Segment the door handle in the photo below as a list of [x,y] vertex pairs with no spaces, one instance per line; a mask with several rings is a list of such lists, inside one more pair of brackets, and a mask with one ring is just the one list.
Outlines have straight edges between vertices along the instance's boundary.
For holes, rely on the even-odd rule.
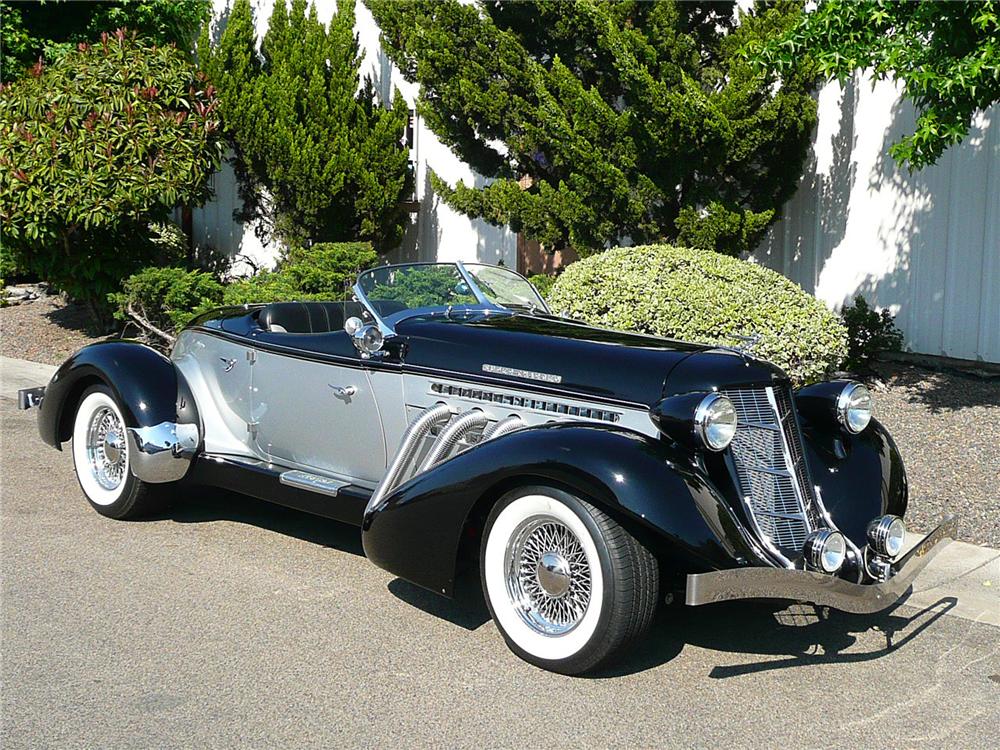
[[333,390],[336,397],[341,398],[349,398],[357,394],[358,390],[356,386],[352,385],[344,386],[337,386],[329,383],[329,387]]
[[223,372],[228,373],[232,371],[236,364],[236,359],[228,359],[224,357],[220,357],[220,359],[224,364]]

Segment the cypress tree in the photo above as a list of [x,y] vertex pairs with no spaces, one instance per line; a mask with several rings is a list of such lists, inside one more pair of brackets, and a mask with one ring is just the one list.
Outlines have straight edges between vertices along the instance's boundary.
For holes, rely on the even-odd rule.
[[463,213],[515,228],[553,250],[569,245],[585,255],[630,237],[634,242],[668,241],[735,254],[752,249],[796,188],[816,117],[815,74],[806,59],[786,70],[781,79],[748,64],[743,49],[791,29],[802,15],[801,3],[781,0],[742,14],[732,2],[549,0],[529,3],[489,0],[470,5],[454,0],[364,0],[381,28],[383,47],[406,77],[422,86],[418,110],[432,130],[463,160],[493,181],[488,186],[449,185],[433,174],[432,185],[447,203]]
[[207,72],[218,87],[224,126],[233,144],[244,207],[243,219],[256,221],[259,235],[274,234],[288,243],[367,240],[384,252],[399,244],[408,217],[401,203],[411,187],[407,149],[403,142],[409,109],[397,90],[390,106],[380,106],[370,81],[361,82],[359,46],[354,31],[354,2],[343,1],[327,27],[318,21],[315,6],[309,7],[306,0],[277,1],[258,54],[250,0],[236,0],[218,44],[211,47],[204,33],[198,51],[207,58]]

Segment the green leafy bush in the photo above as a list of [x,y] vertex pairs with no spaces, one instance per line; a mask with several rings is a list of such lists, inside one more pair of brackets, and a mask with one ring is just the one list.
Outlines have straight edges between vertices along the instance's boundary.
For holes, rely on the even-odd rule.
[[845,306],[842,310],[842,318],[848,334],[848,349],[845,366],[849,371],[862,373],[868,372],[877,354],[884,351],[901,351],[903,342],[903,334],[895,325],[893,316],[885,308],[880,312],[871,308],[861,295],[857,295],[853,305]]
[[218,166],[222,145],[214,91],[176,48],[156,46],[119,30],[91,46],[86,43],[51,65],[0,90],[0,241],[22,267],[87,304],[99,320],[108,294],[119,289],[123,278],[154,262],[158,251],[148,240],[147,224],[165,219],[177,204],[200,205],[210,194],[208,179]]
[[335,300],[345,298],[358,273],[376,263],[378,257],[368,242],[327,243],[290,251],[277,270],[264,272],[224,285],[211,273],[197,270],[191,271],[176,267],[148,267],[124,281],[122,292],[109,294],[109,302],[115,307],[115,318],[131,321],[159,340],[166,340],[195,315],[217,306],[313,299]]
[[157,268],[146,268],[125,280],[121,292],[109,294],[109,301],[115,308],[114,314],[117,319],[135,321],[146,330],[171,335],[185,324],[196,314],[220,304],[223,298],[223,286],[209,273],[173,267]]
[[547,299],[557,278],[555,275],[545,274],[535,274],[528,277],[528,281],[534,285],[543,299]]
[[391,283],[387,281],[378,283],[366,294],[370,299],[398,301],[410,308],[416,308],[446,304],[457,305],[477,304],[477,300],[454,266],[440,266],[417,265],[393,271]]
[[806,383],[822,378],[827,372],[839,366],[846,353],[847,337],[843,324],[823,304],[781,275],[752,263],[705,251],[658,245],[613,249],[569,265],[556,281],[548,299],[551,309],[585,320],[591,324],[702,343],[735,346],[738,342],[735,336],[757,334],[762,337],[752,354],[781,366],[796,383]]

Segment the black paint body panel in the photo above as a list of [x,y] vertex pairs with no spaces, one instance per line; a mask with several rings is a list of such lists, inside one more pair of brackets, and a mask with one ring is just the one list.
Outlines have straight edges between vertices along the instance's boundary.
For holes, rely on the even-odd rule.
[[58,368],[49,383],[38,416],[40,437],[48,444],[61,449],[61,443],[69,439],[73,416],[81,394],[93,384],[104,383],[115,393],[128,427],[148,427],[164,422],[198,423],[197,407],[188,385],[168,357],[145,345],[135,341],[119,340],[94,343],[80,349]]
[[566,488],[601,506],[646,540],[673,572],[700,572],[739,565],[760,564],[764,554],[742,531],[729,506],[688,453],[675,450],[667,443],[614,427],[554,424],[519,431],[474,447],[401,486],[366,515],[362,534],[366,554],[378,565],[417,584],[440,593],[451,594],[459,548],[466,522],[480,501],[493,501],[503,492],[517,485],[547,483]]

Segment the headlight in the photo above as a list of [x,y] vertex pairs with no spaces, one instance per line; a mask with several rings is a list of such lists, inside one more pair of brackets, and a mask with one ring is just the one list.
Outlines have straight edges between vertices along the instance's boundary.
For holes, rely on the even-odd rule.
[[803,549],[804,558],[810,566],[826,573],[835,573],[843,566],[846,556],[846,541],[840,532],[827,529],[822,529],[812,533],[807,539]]
[[710,394],[703,399],[696,408],[694,422],[696,435],[707,448],[713,451],[722,451],[728,446],[734,437],[737,425],[737,417],[735,409],[729,398],[719,394]]
[[874,519],[867,528],[867,536],[870,544],[877,554],[893,559],[897,557],[902,550],[905,539],[906,529],[903,520],[897,516],[891,515],[886,515]]
[[849,383],[841,392],[837,400],[837,416],[840,423],[843,427],[852,433],[859,433],[867,427],[872,417],[872,399],[869,390],[863,385],[855,383]]

